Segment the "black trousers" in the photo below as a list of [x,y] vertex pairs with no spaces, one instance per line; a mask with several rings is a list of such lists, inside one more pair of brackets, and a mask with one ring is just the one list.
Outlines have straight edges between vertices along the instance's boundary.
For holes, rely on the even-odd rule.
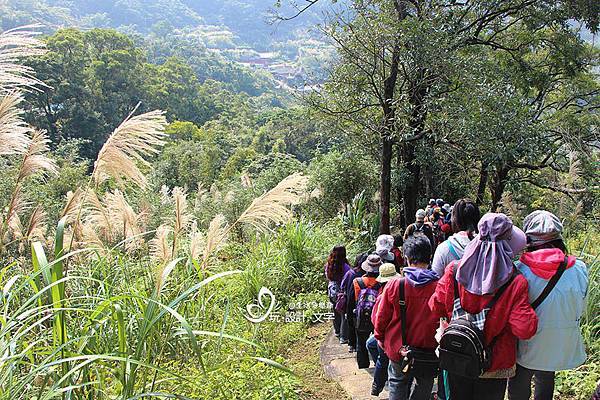
[[509,400],[529,400],[531,396],[531,384],[532,378],[535,385],[534,396],[534,400],[552,400],[553,396],[555,377],[555,371],[544,371],[528,369],[517,364],[516,376],[510,379],[508,385]]
[[450,392],[450,398],[453,400],[504,400],[507,384],[507,379],[485,379],[479,378],[475,379],[471,379],[448,373],[448,380]]
[[366,344],[372,332],[366,332],[356,331],[356,341],[357,339],[356,348],[356,356],[358,367],[359,369],[366,368],[370,367],[370,360],[368,350]]
[[356,348],[357,342],[357,336],[353,317],[347,314],[346,313],[346,317],[348,324],[348,346],[354,348]]

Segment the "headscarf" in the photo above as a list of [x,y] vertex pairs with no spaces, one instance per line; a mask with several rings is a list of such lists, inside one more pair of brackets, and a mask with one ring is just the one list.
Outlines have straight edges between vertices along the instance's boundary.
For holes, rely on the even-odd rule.
[[476,295],[485,295],[494,293],[509,280],[513,272],[513,259],[526,245],[526,237],[523,231],[513,225],[509,217],[503,214],[495,213],[487,213],[481,219],[478,225],[479,233],[467,246],[463,257],[457,270],[457,281],[469,292]]

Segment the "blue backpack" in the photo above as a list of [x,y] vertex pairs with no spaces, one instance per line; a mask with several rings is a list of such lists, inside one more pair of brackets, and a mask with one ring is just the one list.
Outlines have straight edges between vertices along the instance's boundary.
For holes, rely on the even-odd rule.
[[380,284],[378,283],[371,287],[367,287],[362,278],[357,278],[357,282],[360,288],[360,290],[355,309],[356,321],[356,329],[361,332],[370,332],[374,329],[371,318],[373,311],[373,309],[379,293]]

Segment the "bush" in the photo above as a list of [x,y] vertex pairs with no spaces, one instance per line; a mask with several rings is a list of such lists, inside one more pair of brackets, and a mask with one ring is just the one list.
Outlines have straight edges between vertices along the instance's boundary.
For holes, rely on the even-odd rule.
[[359,155],[344,153],[336,150],[312,160],[307,170],[310,177],[310,184],[312,188],[318,188],[321,196],[312,200],[309,206],[319,215],[333,217],[344,204],[350,203],[355,196],[364,191],[368,199],[376,192],[378,183],[377,172],[377,164],[363,154]]

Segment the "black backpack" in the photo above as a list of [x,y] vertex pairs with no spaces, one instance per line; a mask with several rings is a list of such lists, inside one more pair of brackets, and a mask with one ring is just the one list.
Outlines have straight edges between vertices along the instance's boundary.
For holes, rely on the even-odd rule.
[[439,348],[440,368],[453,374],[472,379],[477,378],[491,366],[491,353],[497,337],[492,340],[489,345],[485,345],[484,328],[487,314],[514,279],[515,274],[498,290],[488,304],[476,315],[470,314],[463,310],[460,304],[458,285],[456,277],[457,263],[454,263],[454,306],[452,319],[442,335]]

